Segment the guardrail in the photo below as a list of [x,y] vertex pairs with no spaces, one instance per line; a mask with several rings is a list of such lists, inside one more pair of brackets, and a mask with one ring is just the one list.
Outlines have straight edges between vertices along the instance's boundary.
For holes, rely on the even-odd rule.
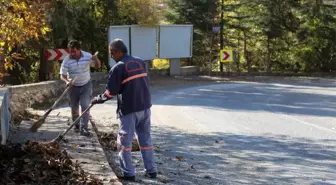
[[1,144],[4,145],[6,144],[9,133],[10,121],[10,117],[11,117],[9,109],[9,90],[6,88],[1,88],[0,91],[1,97],[0,95],[1,101],[1,107],[0,112],[1,118],[0,123],[1,127]]

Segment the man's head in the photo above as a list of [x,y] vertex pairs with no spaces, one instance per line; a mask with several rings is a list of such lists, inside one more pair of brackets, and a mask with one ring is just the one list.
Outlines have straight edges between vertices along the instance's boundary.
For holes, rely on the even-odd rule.
[[111,56],[114,60],[118,62],[128,51],[127,52],[127,48],[123,41],[120,39],[114,39],[109,45],[109,52]]
[[81,47],[79,41],[75,40],[71,40],[70,42],[69,40],[68,46],[71,57],[71,58],[78,59],[80,58],[81,54]]

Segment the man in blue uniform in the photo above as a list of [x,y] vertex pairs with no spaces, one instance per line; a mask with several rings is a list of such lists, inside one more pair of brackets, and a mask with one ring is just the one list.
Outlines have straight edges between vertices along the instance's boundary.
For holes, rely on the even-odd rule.
[[149,78],[147,75],[145,64],[142,59],[131,56],[127,54],[127,48],[121,39],[114,39],[109,46],[109,51],[111,56],[117,63],[110,69],[106,91],[93,99],[91,103],[96,104],[104,103],[104,102],[117,96],[118,103],[117,114],[120,120],[120,130],[118,136],[119,155],[120,159],[121,169],[124,176],[120,177],[122,179],[135,181],[135,167],[132,162],[132,158],[131,154],[132,148],[132,141],[135,132],[140,146],[140,147],[146,173],[146,175],[152,178],[156,178],[157,174],[156,168],[154,162],[154,152],[152,143],[150,129],[151,131],[151,95],[149,89]]

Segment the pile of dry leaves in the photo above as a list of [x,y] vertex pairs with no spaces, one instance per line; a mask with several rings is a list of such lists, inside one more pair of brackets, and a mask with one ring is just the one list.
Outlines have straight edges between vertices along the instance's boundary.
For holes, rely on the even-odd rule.
[[[118,151],[117,138],[119,130],[119,125],[117,124],[113,124],[111,127],[111,132],[101,132],[97,131],[97,136],[98,134],[99,141],[102,147],[106,150],[114,151],[114,152]],[[134,136],[132,144],[132,151],[140,151],[140,147],[139,146],[136,138]],[[92,119],[91,122],[93,121]]]
[[[103,132],[99,132],[98,135],[99,140],[103,148],[109,150],[116,151],[118,150],[117,145],[117,133],[115,132],[108,132],[110,133]],[[132,144],[132,151],[140,151],[140,147],[139,146],[136,138],[134,138]]]
[[21,184],[47,184],[51,185],[56,184],[66,184],[77,185],[81,184],[94,185],[99,185],[103,183],[100,180],[85,173],[78,164],[71,161],[71,158],[65,150],[61,151],[60,146],[56,143],[52,143],[46,144],[33,141],[29,141],[23,145],[18,144],[7,146],[0,146],[0,184],[8,185]]

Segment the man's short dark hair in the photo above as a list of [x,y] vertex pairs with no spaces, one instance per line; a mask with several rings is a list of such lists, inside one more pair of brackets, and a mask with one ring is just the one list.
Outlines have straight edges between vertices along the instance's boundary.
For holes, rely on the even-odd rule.
[[116,50],[120,51],[125,54],[128,52],[127,48],[123,41],[121,39],[117,38],[118,39],[115,39],[112,41],[111,42],[109,45],[110,49],[112,50]]
[[69,48],[73,48],[80,49],[81,47],[80,42],[76,40],[71,40],[70,42],[69,40],[68,47]]

